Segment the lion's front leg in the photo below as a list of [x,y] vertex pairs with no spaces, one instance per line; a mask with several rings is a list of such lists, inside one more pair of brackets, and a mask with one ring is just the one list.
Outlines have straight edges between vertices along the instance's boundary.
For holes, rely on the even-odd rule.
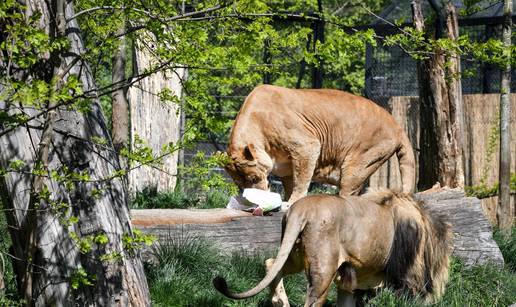
[[293,183],[292,193],[288,201],[291,204],[303,197],[307,194],[311,180],[313,176],[318,158],[320,153],[320,144],[309,143],[303,147],[303,151],[297,153],[292,155],[292,164],[293,168],[292,185]]

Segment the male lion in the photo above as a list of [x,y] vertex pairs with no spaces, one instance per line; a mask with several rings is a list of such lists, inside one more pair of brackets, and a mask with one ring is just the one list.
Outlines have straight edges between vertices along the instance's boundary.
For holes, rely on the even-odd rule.
[[219,276],[213,280],[214,286],[222,293],[230,298],[241,299],[255,295],[269,285],[274,293],[273,302],[274,306],[290,306],[281,282],[283,276],[305,270],[309,284],[307,291],[305,306],[323,306],[332,281],[338,286],[338,306],[354,306],[355,302],[353,295],[358,290],[373,289],[383,285],[387,285],[415,296],[419,296],[427,302],[433,302],[441,296],[448,278],[449,257],[451,253],[451,240],[452,234],[449,225],[436,216],[424,209],[422,205],[406,194],[397,194],[387,190],[369,192],[362,196],[341,197],[326,195],[316,195],[308,196],[297,201],[284,216],[282,240],[276,260],[270,258],[267,262],[268,272],[263,280],[250,290],[239,294],[229,291],[225,280]]
[[267,174],[271,173],[281,178],[284,187],[286,200],[291,203],[306,195],[311,180],[340,186],[340,196],[358,194],[365,180],[396,152],[399,162],[402,181],[402,191],[406,193],[413,192],[415,183],[415,162],[411,144],[403,130],[388,112],[368,99],[337,90],[319,89],[290,89],[269,85],[262,85],[257,87],[249,94],[239,112],[233,126],[227,151],[232,160],[225,168],[240,188],[256,188],[267,190],[268,186]]

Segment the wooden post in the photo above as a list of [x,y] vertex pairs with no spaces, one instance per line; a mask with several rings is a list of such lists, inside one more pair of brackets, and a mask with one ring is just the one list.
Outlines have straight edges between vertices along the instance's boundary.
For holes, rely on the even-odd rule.
[[[131,146],[134,148],[138,146],[137,139],[141,140],[156,153],[161,152],[162,146],[170,142],[177,144],[180,138],[180,129],[181,115],[178,111],[179,107],[177,103],[164,103],[158,94],[166,89],[180,101],[182,93],[182,84],[185,78],[186,69],[179,68],[172,71],[155,73],[137,82],[128,89],[128,97],[130,109],[130,124]],[[159,191],[175,189],[176,184],[177,166],[179,153],[175,152],[162,158],[160,167],[143,166],[131,171],[129,175],[129,186],[131,193],[142,190],[147,187],[155,187]],[[156,38],[151,32],[140,32],[139,37],[135,42],[135,58],[137,62],[136,73],[140,74],[156,65],[157,60],[152,53]]]
[[504,48],[507,58],[501,74],[500,118],[500,148],[499,181],[500,185],[499,194],[499,202],[497,212],[498,225],[506,235],[510,233],[511,229],[514,224],[514,206],[510,200],[510,165],[511,161],[510,148],[510,144],[511,136],[509,127],[510,115],[511,111],[510,104],[511,66],[511,52],[512,0],[504,0],[504,20],[502,33]]

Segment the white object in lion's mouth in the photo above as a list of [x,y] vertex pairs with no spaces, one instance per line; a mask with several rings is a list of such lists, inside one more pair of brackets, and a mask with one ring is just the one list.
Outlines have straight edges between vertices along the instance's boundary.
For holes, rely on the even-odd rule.
[[242,196],[236,196],[231,198],[227,206],[227,208],[235,209],[239,210],[252,211],[259,207],[265,212],[272,211],[282,206],[282,200],[280,194],[263,190],[252,188],[244,189]]
[[275,209],[281,207],[282,201],[280,194],[273,192],[258,189],[254,188],[248,188],[244,190],[242,196],[248,201],[252,203],[257,205],[265,211],[270,211]]

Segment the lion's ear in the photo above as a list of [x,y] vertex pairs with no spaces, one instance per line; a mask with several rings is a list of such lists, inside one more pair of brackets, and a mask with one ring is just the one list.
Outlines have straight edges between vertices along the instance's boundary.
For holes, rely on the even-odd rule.
[[245,159],[249,160],[250,161],[254,161],[256,157],[256,150],[253,144],[251,143],[245,147],[243,152]]

